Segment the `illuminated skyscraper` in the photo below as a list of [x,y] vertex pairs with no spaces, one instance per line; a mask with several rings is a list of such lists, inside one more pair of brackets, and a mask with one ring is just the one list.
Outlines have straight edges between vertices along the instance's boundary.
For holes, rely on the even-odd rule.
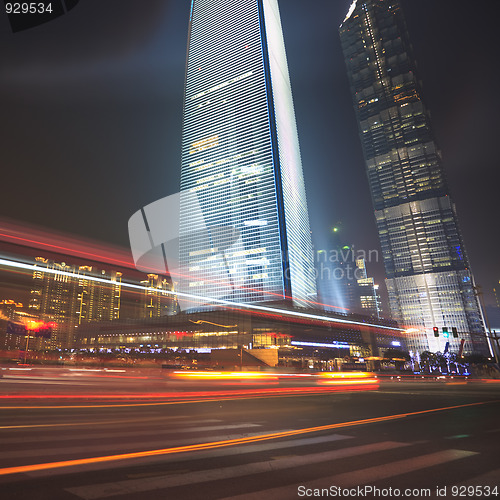
[[374,278],[367,275],[365,258],[360,258],[356,260],[356,279],[358,287],[359,298],[362,311],[373,316],[380,318],[381,312],[381,300],[378,291],[379,285],[375,284]]
[[[465,352],[488,353],[481,312],[473,287],[473,281],[460,232],[454,205],[449,195],[441,158],[431,127],[429,116],[423,104],[405,21],[398,0],[361,0],[353,2],[340,29],[340,36],[360,133],[387,277],[386,281],[392,314],[405,325],[418,328],[420,332],[410,339],[410,349],[442,351],[449,340],[454,350],[460,338],[465,338]],[[433,326],[459,329],[459,339],[433,337]]]
[[499,285],[492,289],[493,290],[495,298],[495,300],[497,308],[500,308],[500,279],[498,284]]
[[[222,297],[241,302],[281,301],[291,299],[295,305],[307,306],[306,301],[316,299],[313,255],[300,153],[290,84],[277,0],[192,0],[190,17],[183,120],[180,229],[180,259],[189,278],[185,289],[198,296]],[[200,211],[193,204],[197,196]]]

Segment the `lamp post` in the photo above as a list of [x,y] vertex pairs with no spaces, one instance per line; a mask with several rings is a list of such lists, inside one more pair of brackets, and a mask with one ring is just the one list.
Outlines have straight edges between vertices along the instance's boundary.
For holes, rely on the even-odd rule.
[[[492,333],[486,309],[484,306],[482,299],[483,293],[481,289],[481,284],[473,286],[474,293],[478,298],[479,304],[483,313],[489,335],[487,338],[492,339]],[[490,343],[494,356],[496,364],[499,364],[499,356],[496,349],[494,345]]]
[[24,364],[27,364],[27,354],[29,346],[30,332],[31,331],[27,330],[28,335],[26,337],[26,342],[24,356]]

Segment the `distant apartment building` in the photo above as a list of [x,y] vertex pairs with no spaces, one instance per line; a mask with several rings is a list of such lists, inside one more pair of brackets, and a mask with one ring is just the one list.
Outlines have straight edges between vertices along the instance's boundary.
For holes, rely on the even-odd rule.
[[0,314],[4,319],[15,320],[18,312],[23,311],[23,303],[10,299],[4,299],[0,301]]
[[165,277],[154,274],[148,274],[146,280],[140,281],[144,288],[141,298],[141,317],[145,319],[161,317],[174,314],[176,310],[176,302],[173,293],[173,286]]
[[52,338],[48,341],[49,347],[60,348],[68,348],[72,346],[75,330],[80,324],[95,321],[109,321],[120,318],[121,282],[122,272],[100,270],[93,266],[80,266],[54,261],[41,257],[35,257],[37,269],[33,271],[33,283],[30,296],[29,311],[38,315],[41,320],[58,324],[53,329]]
[[22,347],[25,341],[23,336],[11,334],[7,332],[7,325],[9,321],[20,322],[22,317],[25,315],[23,303],[17,301],[12,299],[4,299],[0,301],[0,349],[17,349]]
[[[115,271],[98,270],[90,266],[79,266],[78,273],[82,277],[77,278],[78,282],[77,286],[78,288],[77,303],[79,307],[77,314],[79,323],[94,321],[108,321],[119,319],[120,315],[121,295],[121,281],[122,273]],[[97,276],[109,281],[109,285],[87,279],[87,276]]]

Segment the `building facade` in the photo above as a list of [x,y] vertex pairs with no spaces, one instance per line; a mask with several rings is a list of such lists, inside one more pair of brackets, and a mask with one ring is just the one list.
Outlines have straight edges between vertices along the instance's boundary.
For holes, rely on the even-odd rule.
[[[121,295],[121,284],[122,272],[114,271],[99,270],[92,266],[77,266],[77,272],[79,276],[75,284],[77,288],[77,311],[78,323],[94,321],[110,321],[119,319],[120,315]],[[110,285],[105,285],[99,282],[87,279],[86,276],[96,276],[108,281]]]
[[[121,287],[121,273],[117,271],[108,272],[91,266],[77,266],[63,262],[57,262],[41,257],[36,257],[35,261],[37,269],[32,272],[33,284],[31,290],[29,306],[29,312],[37,315],[42,321],[55,323],[50,341],[46,341],[45,347],[66,348],[72,347],[76,328],[83,323],[98,321],[108,321],[119,319],[120,315]],[[101,282],[90,279],[98,277]]]
[[165,277],[155,274],[148,274],[146,280],[140,281],[144,288],[141,297],[141,316],[146,319],[159,317],[174,314],[176,310],[175,303],[175,298],[172,293],[173,291],[173,286]]
[[186,280],[181,289],[197,296],[224,298],[239,302],[291,301],[296,305],[304,307],[316,299],[314,263],[299,145],[277,0],[193,0],[191,5],[183,119],[180,228],[180,259]]
[[[399,0],[361,0],[353,2],[340,29],[340,36],[361,139],[385,266],[391,312],[397,320],[416,332],[409,341],[412,350],[443,351],[448,340],[455,350],[461,338],[465,340],[465,352],[489,354],[480,306],[474,292],[474,283],[461,235],[454,204],[450,197],[441,157],[431,126],[429,115],[423,103],[408,33]],[[433,336],[433,327],[458,328],[459,340]]]
[[365,313],[375,317],[380,318],[382,310],[381,305],[381,299],[378,291],[379,285],[375,283],[374,278],[367,275],[365,258],[360,258],[356,260],[356,281],[358,286],[359,298],[361,308]]
[[[371,320],[365,316],[336,313],[325,314],[322,310],[309,309],[300,317],[284,314],[268,314],[264,316],[243,308],[236,310],[216,308],[212,311],[186,312],[182,311],[178,314],[143,320],[116,321],[111,323],[89,323],[78,329],[75,347],[100,353],[116,349],[124,351],[137,350],[159,352],[163,349],[209,352],[221,349],[235,349],[241,347],[248,349],[289,349],[291,353],[303,350],[329,350],[334,358],[347,356],[364,357],[377,357],[396,343],[405,348],[404,336],[395,321],[385,319]],[[315,320],[307,316],[311,313],[318,313],[323,320]],[[345,323],[346,319],[357,323]]]

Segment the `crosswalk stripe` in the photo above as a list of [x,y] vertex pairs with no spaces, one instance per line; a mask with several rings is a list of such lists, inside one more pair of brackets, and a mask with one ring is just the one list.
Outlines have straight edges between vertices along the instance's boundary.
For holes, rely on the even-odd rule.
[[474,485],[481,486],[485,486],[489,485],[493,488],[494,486],[498,486],[500,491],[499,479],[500,477],[500,469],[495,469],[497,470],[490,471],[461,482],[456,485],[459,486]]
[[367,483],[396,476],[460,459],[478,454],[475,452],[464,450],[458,450],[451,449],[406,459],[394,462],[388,464],[375,466],[355,471],[334,476],[335,484],[342,486],[348,486]]
[[104,498],[122,494],[136,493],[209,481],[228,479],[266,472],[270,472],[317,463],[376,452],[389,450],[409,446],[407,443],[385,441],[377,443],[345,448],[306,455],[287,457],[269,461],[257,462],[218,469],[205,470],[182,474],[136,479],[68,488],[65,490],[85,500],[90,500]]
[[293,495],[297,495],[300,485],[306,489],[329,489],[331,485],[343,488],[362,486],[380,480],[389,478],[471,456],[478,453],[469,451],[449,449],[442,451],[392,462],[385,464],[320,478],[313,481],[293,484],[225,498],[221,500],[260,500],[264,499],[281,500],[287,500]]
[[[233,448],[223,448],[206,451],[197,451],[186,455],[174,456],[168,455],[162,458],[162,463],[171,462],[179,463],[196,459],[204,459],[231,456],[240,456],[244,454],[256,453],[303,446],[307,446],[351,439],[353,439],[353,436],[334,434],[333,435],[296,439],[274,442],[265,442],[258,444],[249,444],[242,448],[237,447]],[[155,456],[139,458],[125,462],[117,462],[115,467],[129,467],[135,465],[144,465],[148,463],[158,463],[158,458]],[[74,468],[67,469],[50,469],[34,471],[27,473],[30,477],[42,477],[66,473],[74,472]],[[105,463],[78,465],[78,472],[83,472],[108,469],[109,465]]]
[[[141,451],[149,446],[153,447],[157,447],[159,443],[159,439],[153,437],[151,440],[134,443],[121,443],[92,445],[73,447],[43,448],[39,449],[13,450],[4,452],[0,452],[0,459],[9,459],[37,457],[45,457],[56,456],[60,457],[66,455],[99,453],[104,452],[120,452],[133,451],[140,447]],[[189,445],[191,444],[234,439],[239,439],[252,436],[259,436],[263,431],[250,433],[211,435],[203,437],[195,437],[188,439],[184,438],[162,441],[162,445],[170,447]],[[254,427],[258,425],[247,425],[248,428]],[[281,432],[288,432],[286,430]]]
[[[161,428],[157,429],[153,428],[149,430],[135,430],[127,429],[123,432],[109,433],[111,432],[89,433],[85,433],[86,440],[93,439],[111,439],[123,437],[132,438],[136,436],[153,436],[157,437],[161,435],[207,432],[246,428],[261,427],[261,424],[247,423],[242,424],[236,424],[204,426],[193,426],[174,430]],[[50,436],[34,436],[30,439],[23,436],[22,443],[48,442],[56,443],[55,442],[75,440],[75,434],[62,436],[54,434]],[[12,438],[4,439],[0,438],[0,444],[15,444],[20,442],[20,438]],[[211,421],[208,420],[200,423],[208,423]],[[3,456],[0,451],[0,458]],[[189,422],[191,425],[193,422]]]

